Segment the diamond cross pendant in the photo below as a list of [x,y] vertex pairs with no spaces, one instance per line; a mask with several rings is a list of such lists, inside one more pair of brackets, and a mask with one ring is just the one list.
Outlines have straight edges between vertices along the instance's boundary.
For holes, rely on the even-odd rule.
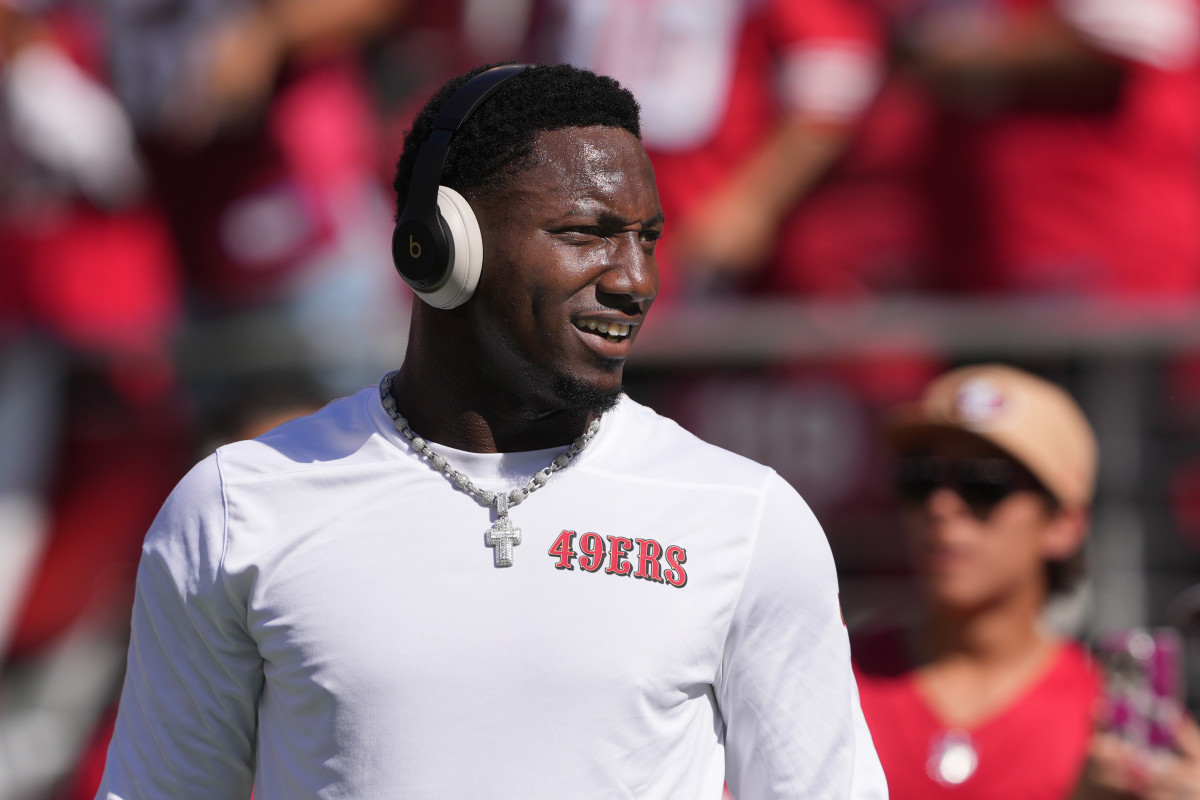
[[485,546],[493,548],[494,556],[494,566],[498,568],[512,566],[514,562],[513,555],[513,547],[521,543],[521,530],[513,525],[507,515],[508,499],[506,493],[498,492],[495,500],[498,518],[485,534]]

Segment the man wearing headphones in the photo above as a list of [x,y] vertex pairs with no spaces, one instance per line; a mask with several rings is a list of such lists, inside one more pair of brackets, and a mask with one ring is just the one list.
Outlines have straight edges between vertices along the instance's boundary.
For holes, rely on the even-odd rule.
[[704,443],[621,393],[622,369],[659,286],[653,250],[663,225],[652,169],[639,140],[637,103],[616,82],[573,67],[509,66],[454,78],[420,112],[407,139],[395,182],[402,209],[393,241],[397,269],[418,294],[404,366],[374,386],[255,439],[222,447],[179,484],[147,537],[139,573],[128,674],[100,798],[294,798],[718,798],[725,779],[737,798],[886,798],[886,785],[859,707],[830,551],[805,502],[771,470]]

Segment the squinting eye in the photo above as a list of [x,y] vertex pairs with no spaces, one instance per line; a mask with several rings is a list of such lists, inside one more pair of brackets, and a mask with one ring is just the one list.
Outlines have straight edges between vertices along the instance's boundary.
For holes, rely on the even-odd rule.
[[595,231],[590,229],[569,229],[564,231],[560,232],[559,236],[568,242],[577,243],[585,243],[590,242],[596,239],[597,235]]
[[646,230],[639,233],[639,239],[643,250],[648,254],[652,255],[655,251],[657,246],[657,242],[661,235],[661,231],[657,230]]

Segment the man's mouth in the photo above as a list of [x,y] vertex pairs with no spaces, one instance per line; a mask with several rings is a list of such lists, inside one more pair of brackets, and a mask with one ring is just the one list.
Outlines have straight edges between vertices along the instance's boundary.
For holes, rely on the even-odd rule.
[[628,338],[632,330],[632,326],[628,324],[596,320],[582,320],[574,320],[574,325],[583,332],[591,332],[604,337],[609,341],[620,341]]

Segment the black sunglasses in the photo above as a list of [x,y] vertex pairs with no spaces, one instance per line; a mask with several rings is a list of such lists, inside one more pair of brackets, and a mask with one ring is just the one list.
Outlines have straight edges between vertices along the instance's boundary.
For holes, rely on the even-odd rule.
[[937,488],[947,488],[955,492],[967,505],[977,518],[986,519],[1000,502],[1015,492],[1029,490],[1050,496],[1039,481],[1023,466],[1011,459],[1002,457],[983,457],[956,459],[925,455],[904,457],[899,461],[895,484],[897,493],[903,504],[922,505]]

